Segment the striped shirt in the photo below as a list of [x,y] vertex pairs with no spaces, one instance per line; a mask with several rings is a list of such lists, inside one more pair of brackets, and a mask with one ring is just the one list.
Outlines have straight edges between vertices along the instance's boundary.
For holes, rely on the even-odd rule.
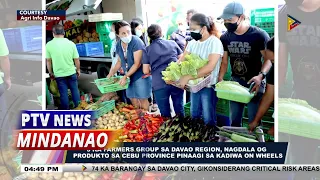
[[211,36],[206,40],[202,42],[193,40],[188,43],[186,50],[189,53],[195,54],[200,56],[203,59],[208,59],[210,54],[218,54],[221,56],[220,57],[214,69],[211,74],[211,84],[209,85],[213,85],[217,83],[221,64],[222,58],[224,51],[222,43],[217,37],[213,36]]

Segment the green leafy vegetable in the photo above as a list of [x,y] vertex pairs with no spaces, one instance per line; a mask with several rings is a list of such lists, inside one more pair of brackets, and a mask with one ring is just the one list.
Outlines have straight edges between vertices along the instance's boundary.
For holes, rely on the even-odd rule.
[[[163,77],[162,79],[166,81],[177,81],[179,80],[181,76],[188,75],[190,75],[194,77],[197,77],[197,71],[208,63],[208,60],[201,59],[198,55],[192,54],[190,54],[185,56],[185,60],[180,64],[179,64],[175,62],[171,62],[164,72],[163,70],[162,73]],[[200,78],[195,80],[190,80],[188,84],[191,85],[195,85],[199,83],[204,78]]]
[[309,105],[306,101],[297,99],[293,99],[279,98],[278,103],[278,113],[280,121],[282,116],[283,117],[289,118],[314,122],[320,122],[320,111],[313,107]]
[[216,90],[220,90],[229,91],[237,93],[244,95],[246,95],[250,96],[250,91],[249,93],[248,88],[244,87],[237,82],[231,81],[223,81],[216,84]]

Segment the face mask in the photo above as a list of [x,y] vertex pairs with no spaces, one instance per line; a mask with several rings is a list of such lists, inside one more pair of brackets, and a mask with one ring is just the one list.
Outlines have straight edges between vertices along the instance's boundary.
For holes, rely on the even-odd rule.
[[141,37],[143,34],[144,33],[140,30],[135,30],[136,36]]
[[180,25],[179,27],[178,25],[178,30],[181,31],[185,31],[186,29],[186,27],[182,25]]
[[117,37],[116,36],[114,32],[110,32],[109,34],[109,38],[112,40],[113,40]]
[[198,41],[198,40],[202,39],[202,34],[200,34],[200,32],[201,30],[197,31],[191,31],[191,36],[194,40]]
[[132,39],[132,35],[129,35],[129,36],[121,38],[121,39],[124,43],[129,44],[130,43]]
[[238,27],[238,24],[239,18],[238,21],[234,23],[224,23],[225,27],[227,28],[228,32],[235,32],[236,31]]

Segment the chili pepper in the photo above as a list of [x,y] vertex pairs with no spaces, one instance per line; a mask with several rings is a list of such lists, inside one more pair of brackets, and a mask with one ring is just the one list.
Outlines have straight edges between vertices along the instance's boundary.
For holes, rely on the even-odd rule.
[[153,130],[151,126],[149,125],[146,126],[148,132],[150,133],[154,131]]
[[133,134],[129,134],[128,137],[129,139],[133,139],[134,138]]

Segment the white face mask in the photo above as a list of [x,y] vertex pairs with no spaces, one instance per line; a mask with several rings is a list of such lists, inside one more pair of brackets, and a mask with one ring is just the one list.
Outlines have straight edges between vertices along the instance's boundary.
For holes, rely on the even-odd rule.
[[110,32],[109,34],[109,38],[112,40],[113,40],[117,37],[116,36],[114,32]]
[[181,31],[186,31],[187,28],[185,26],[181,25],[179,27],[178,25],[178,30]]
[[135,30],[136,36],[141,37],[143,34],[144,33],[140,30]]
[[121,39],[124,43],[129,44],[130,43],[132,39],[132,35],[129,35],[126,37],[121,38]]

